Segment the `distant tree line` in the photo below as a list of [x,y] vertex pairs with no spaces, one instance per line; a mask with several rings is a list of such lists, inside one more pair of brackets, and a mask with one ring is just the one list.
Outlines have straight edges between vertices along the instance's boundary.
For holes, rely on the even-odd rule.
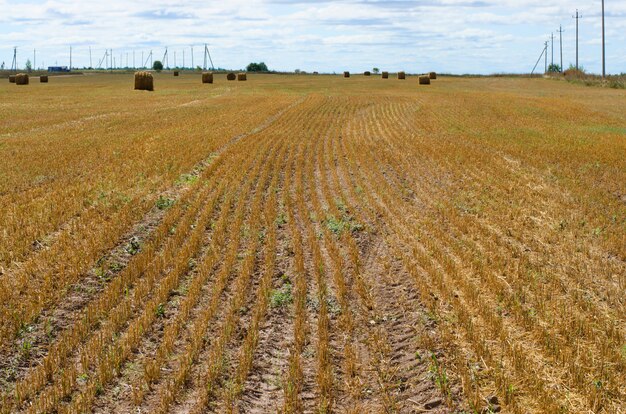
[[251,63],[246,67],[246,71],[251,72],[269,72],[269,70],[267,66],[264,62],[254,63],[255,62]]

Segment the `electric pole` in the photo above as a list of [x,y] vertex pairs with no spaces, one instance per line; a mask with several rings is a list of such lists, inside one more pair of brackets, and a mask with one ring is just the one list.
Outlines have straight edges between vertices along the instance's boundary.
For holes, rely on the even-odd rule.
[[194,60],[193,45],[192,47],[191,45],[191,65],[192,69],[194,69],[195,71]]
[[578,71],[579,67],[579,21],[582,17],[583,16],[579,14],[578,8],[576,11],[576,15],[571,17],[576,19],[576,68]]
[[554,34],[552,31],[551,38],[551,56],[552,54],[551,61],[551,65],[554,65]]
[[183,57],[182,68],[185,69],[185,49],[183,49]]
[[604,79],[606,76],[606,63],[605,30],[605,4],[604,0],[602,0],[602,75]]
[[13,59],[11,67],[11,71],[17,72],[17,58],[16,60],[17,53],[17,47],[14,47]]
[[36,70],[37,69],[36,64],[36,49],[34,49],[33,52],[33,68]]
[[546,51],[545,55],[546,63],[545,67],[546,67],[544,72],[542,73],[548,73],[548,43],[547,40],[544,46],[544,50]]
[[562,28],[562,26],[561,24],[559,29],[560,41],[560,71],[562,74],[564,70],[563,65],[563,48],[562,33],[564,32]]
[[133,50],[133,69],[134,69],[136,68],[135,63],[135,50]]
[[71,73],[72,67],[72,46],[70,46],[70,59],[69,70]]
[[93,69],[92,62],[92,53],[91,46],[89,46],[89,52],[90,62],[90,66],[89,64],[90,69]]

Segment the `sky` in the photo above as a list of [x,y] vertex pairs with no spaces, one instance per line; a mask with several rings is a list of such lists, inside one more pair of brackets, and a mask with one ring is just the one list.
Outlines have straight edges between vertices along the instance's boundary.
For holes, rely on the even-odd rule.
[[[347,70],[358,72],[375,68],[391,71],[489,74],[494,73],[529,73],[542,52],[544,42],[555,32],[554,62],[560,64],[558,28],[563,27],[563,58],[565,68],[575,61],[575,21],[572,17],[578,7],[583,17],[580,21],[580,64],[590,72],[601,73],[601,0],[356,0],[334,1],[310,0],[236,0],[222,1],[170,0],[138,1],[132,0],[80,1],[58,0],[0,0],[0,61],[10,68],[14,46],[18,47],[17,67],[24,67],[27,59],[33,61],[36,48],[36,66],[69,65],[70,45],[72,49],[72,66],[79,67],[90,66],[89,47],[92,52],[92,65],[96,66],[105,54],[105,49],[112,49],[116,65],[133,66],[133,51],[136,65],[152,51],[154,58],[161,60],[167,46],[170,66],[181,65],[191,66],[192,46],[195,65],[202,65],[204,44],[208,44],[215,66],[232,69],[244,68],[248,63],[264,61],[272,70],[335,72]],[[626,0],[606,0],[607,73],[626,73]],[[549,45],[548,61],[552,61],[552,49]]]

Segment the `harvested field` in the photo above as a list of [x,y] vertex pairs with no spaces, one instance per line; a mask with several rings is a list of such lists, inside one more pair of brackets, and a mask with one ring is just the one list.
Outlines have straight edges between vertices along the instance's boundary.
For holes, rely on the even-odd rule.
[[422,89],[416,76],[401,82],[374,82],[359,75],[347,83],[339,76],[256,75],[245,84],[225,81],[226,74],[215,74],[215,87],[201,88],[200,77],[153,74],[158,87],[154,93],[133,93],[133,75],[99,75],[60,78],[45,86],[37,82],[24,89],[0,82],[0,91],[12,105],[0,105],[0,339],[0,413],[194,413],[217,412],[460,413],[464,412],[551,413],[622,413],[626,411],[626,125],[626,93],[620,90],[596,89],[543,79],[443,78]]

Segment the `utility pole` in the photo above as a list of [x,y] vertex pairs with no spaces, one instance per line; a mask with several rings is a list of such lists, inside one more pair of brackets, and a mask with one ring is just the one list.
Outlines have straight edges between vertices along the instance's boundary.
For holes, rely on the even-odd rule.
[[141,56],[142,68],[146,67],[145,66],[144,55],[144,51],[142,51],[142,56],[141,54],[142,58]]
[[562,26],[561,24],[559,29],[560,41],[560,70],[562,74],[564,70],[563,65],[563,48],[562,33],[564,32],[562,28]]
[[551,56],[552,54],[551,61],[551,65],[554,65],[554,32],[552,32],[551,35]]
[[37,68],[36,63],[36,49],[34,49],[33,52],[33,67],[36,71]]
[[542,73],[548,73],[548,43],[547,40],[544,47],[546,52],[545,54],[546,58],[546,68],[544,72]]
[[174,68],[178,67],[177,66],[176,51],[174,51]]
[[583,16],[579,14],[578,8],[576,11],[576,15],[571,17],[576,19],[576,70],[580,69],[579,68],[579,21],[582,17]]
[[133,69],[134,69],[136,68],[135,63],[135,50],[133,50]]
[[70,59],[69,70],[71,73],[72,67],[72,46],[70,46]]
[[14,47],[13,59],[11,67],[11,71],[17,72],[17,57],[16,59],[17,53],[17,47]]
[[110,70],[111,74],[113,72],[114,62],[113,50],[111,48],[110,51]]
[[191,65],[192,69],[196,70],[195,69],[194,62],[194,57],[193,46],[191,46]]
[[185,69],[185,49],[183,49],[183,57],[182,68]]
[[542,47],[542,51],[536,63],[531,72],[531,77],[533,76],[536,69],[540,62],[540,61],[546,52],[546,50],[545,45],[543,49]]
[[90,66],[89,64],[90,69],[93,69],[92,62],[92,53],[91,46],[89,46],[89,52],[90,62]]
[[602,74],[603,78],[606,78],[606,55],[605,30],[605,4],[604,0],[602,0]]

